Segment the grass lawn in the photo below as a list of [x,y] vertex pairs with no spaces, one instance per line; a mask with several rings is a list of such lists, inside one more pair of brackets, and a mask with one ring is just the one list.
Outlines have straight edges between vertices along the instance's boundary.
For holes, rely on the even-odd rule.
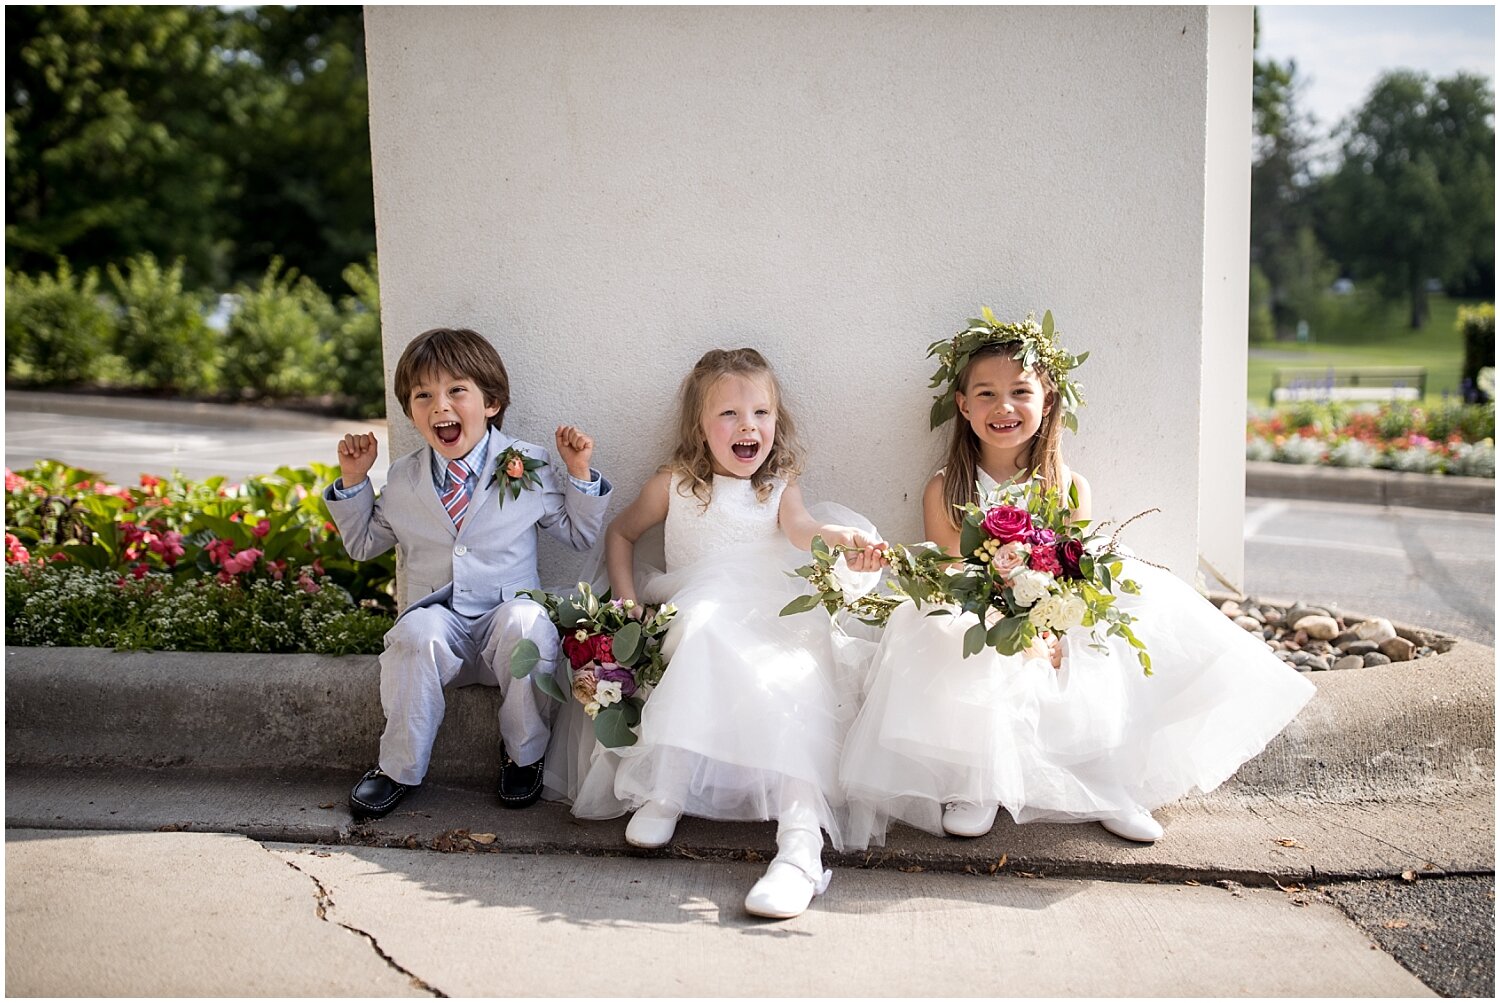
[[1413,332],[1407,325],[1408,310],[1404,304],[1385,304],[1357,294],[1344,297],[1328,296],[1328,315],[1309,343],[1282,341],[1250,345],[1248,368],[1248,402],[1252,407],[1268,405],[1274,369],[1300,367],[1419,366],[1427,368],[1426,401],[1440,401],[1445,390],[1456,395],[1459,391],[1464,346],[1456,325],[1459,306],[1477,304],[1478,300],[1456,300],[1437,294],[1430,298],[1430,319],[1424,328]]

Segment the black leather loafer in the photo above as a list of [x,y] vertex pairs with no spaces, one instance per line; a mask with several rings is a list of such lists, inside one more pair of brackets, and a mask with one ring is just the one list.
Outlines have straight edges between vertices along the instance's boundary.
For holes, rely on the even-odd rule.
[[498,794],[501,805],[508,808],[525,808],[535,803],[541,796],[544,759],[538,759],[534,764],[523,766],[516,764],[503,750],[498,790]]
[[355,818],[379,818],[389,813],[409,791],[417,789],[417,785],[409,786],[399,783],[376,767],[365,773],[350,792],[350,804],[351,812]]

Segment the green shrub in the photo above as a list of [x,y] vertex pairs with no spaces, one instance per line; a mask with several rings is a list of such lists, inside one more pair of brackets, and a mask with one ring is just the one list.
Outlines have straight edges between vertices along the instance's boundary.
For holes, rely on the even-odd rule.
[[340,300],[338,322],[329,345],[327,385],[338,390],[362,417],[379,417],[385,415],[385,375],[381,334],[377,260],[372,255],[366,264],[350,264],[341,275],[354,294]]
[[336,312],[329,298],[310,281],[291,268],[282,275],[282,260],[274,259],[257,287],[240,291],[241,303],[230,322],[225,341],[224,386],[231,391],[250,391],[259,396],[311,396],[326,390],[322,381],[328,370],[328,341],[324,334],[335,326]]
[[1495,367],[1495,312],[1493,304],[1481,304],[1474,307],[1459,307],[1457,323],[1464,347],[1464,358],[1461,378],[1472,387],[1479,388],[1478,376],[1482,367]]
[[107,300],[100,294],[98,273],[91,269],[81,277],[75,275],[65,260],[59,260],[56,276],[43,274],[34,277],[6,270],[5,324],[7,376],[23,383],[45,385],[91,382],[106,371],[112,347],[113,319]]
[[1378,416],[1376,424],[1382,439],[1395,439],[1421,431],[1420,415],[1412,405],[1403,401],[1392,401]]
[[1270,342],[1274,339],[1274,323],[1271,308],[1272,289],[1269,280],[1258,265],[1252,265],[1249,283],[1249,306],[1248,339],[1251,344]]
[[376,654],[392,621],[388,615],[355,605],[349,595],[325,578],[312,592],[291,582],[262,580],[224,584],[204,578],[177,582],[167,575],[149,574],[139,579],[67,564],[8,565],[5,582],[7,644],[38,646],[80,646],[177,651],[223,651],[261,653]]
[[126,260],[124,272],[112,264],[106,269],[121,307],[117,330],[117,348],[134,375],[153,388],[195,392],[213,391],[217,381],[218,333],[204,323],[201,295],[184,291],[182,281],[184,264],[181,257],[165,270],[149,252]]

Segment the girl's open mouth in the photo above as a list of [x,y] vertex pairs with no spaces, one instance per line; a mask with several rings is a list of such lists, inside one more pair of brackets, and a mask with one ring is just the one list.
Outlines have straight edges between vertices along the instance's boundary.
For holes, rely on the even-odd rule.
[[731,447],[735,455],[742,460],[751,460],[758,454],[760,443],[747,441],[733,443]]

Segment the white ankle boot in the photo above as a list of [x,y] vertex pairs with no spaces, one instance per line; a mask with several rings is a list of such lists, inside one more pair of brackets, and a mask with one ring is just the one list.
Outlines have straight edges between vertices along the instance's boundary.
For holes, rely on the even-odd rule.
[[955,804],[943,806],[942,825],[945,832],[951,835],[965,837],[980,837],[990,832],[997,817],[998,805]]
[[666,801],[649,801],[634,813],[627,826],[625,834],[626,841],[631,845],[643,848],[657,848],[667,845],[672,839],[681,810]]
[[1116,816],[1099,820],[1100,824],[1108,831],[1122,838],[1137,842],[1152,843],[1164,836],[1164,830],[1144,808],[1133,812],[1122,813]]
[[752,915],[774,919],[792,918],[805,912],[813,897],[826,891],[833,873],[822,868],[821,859],[823,839],[816,817],[798,804],[782,814],[777,835],[778,852],[762,878],[752,888],[745,898],[745,910]]

